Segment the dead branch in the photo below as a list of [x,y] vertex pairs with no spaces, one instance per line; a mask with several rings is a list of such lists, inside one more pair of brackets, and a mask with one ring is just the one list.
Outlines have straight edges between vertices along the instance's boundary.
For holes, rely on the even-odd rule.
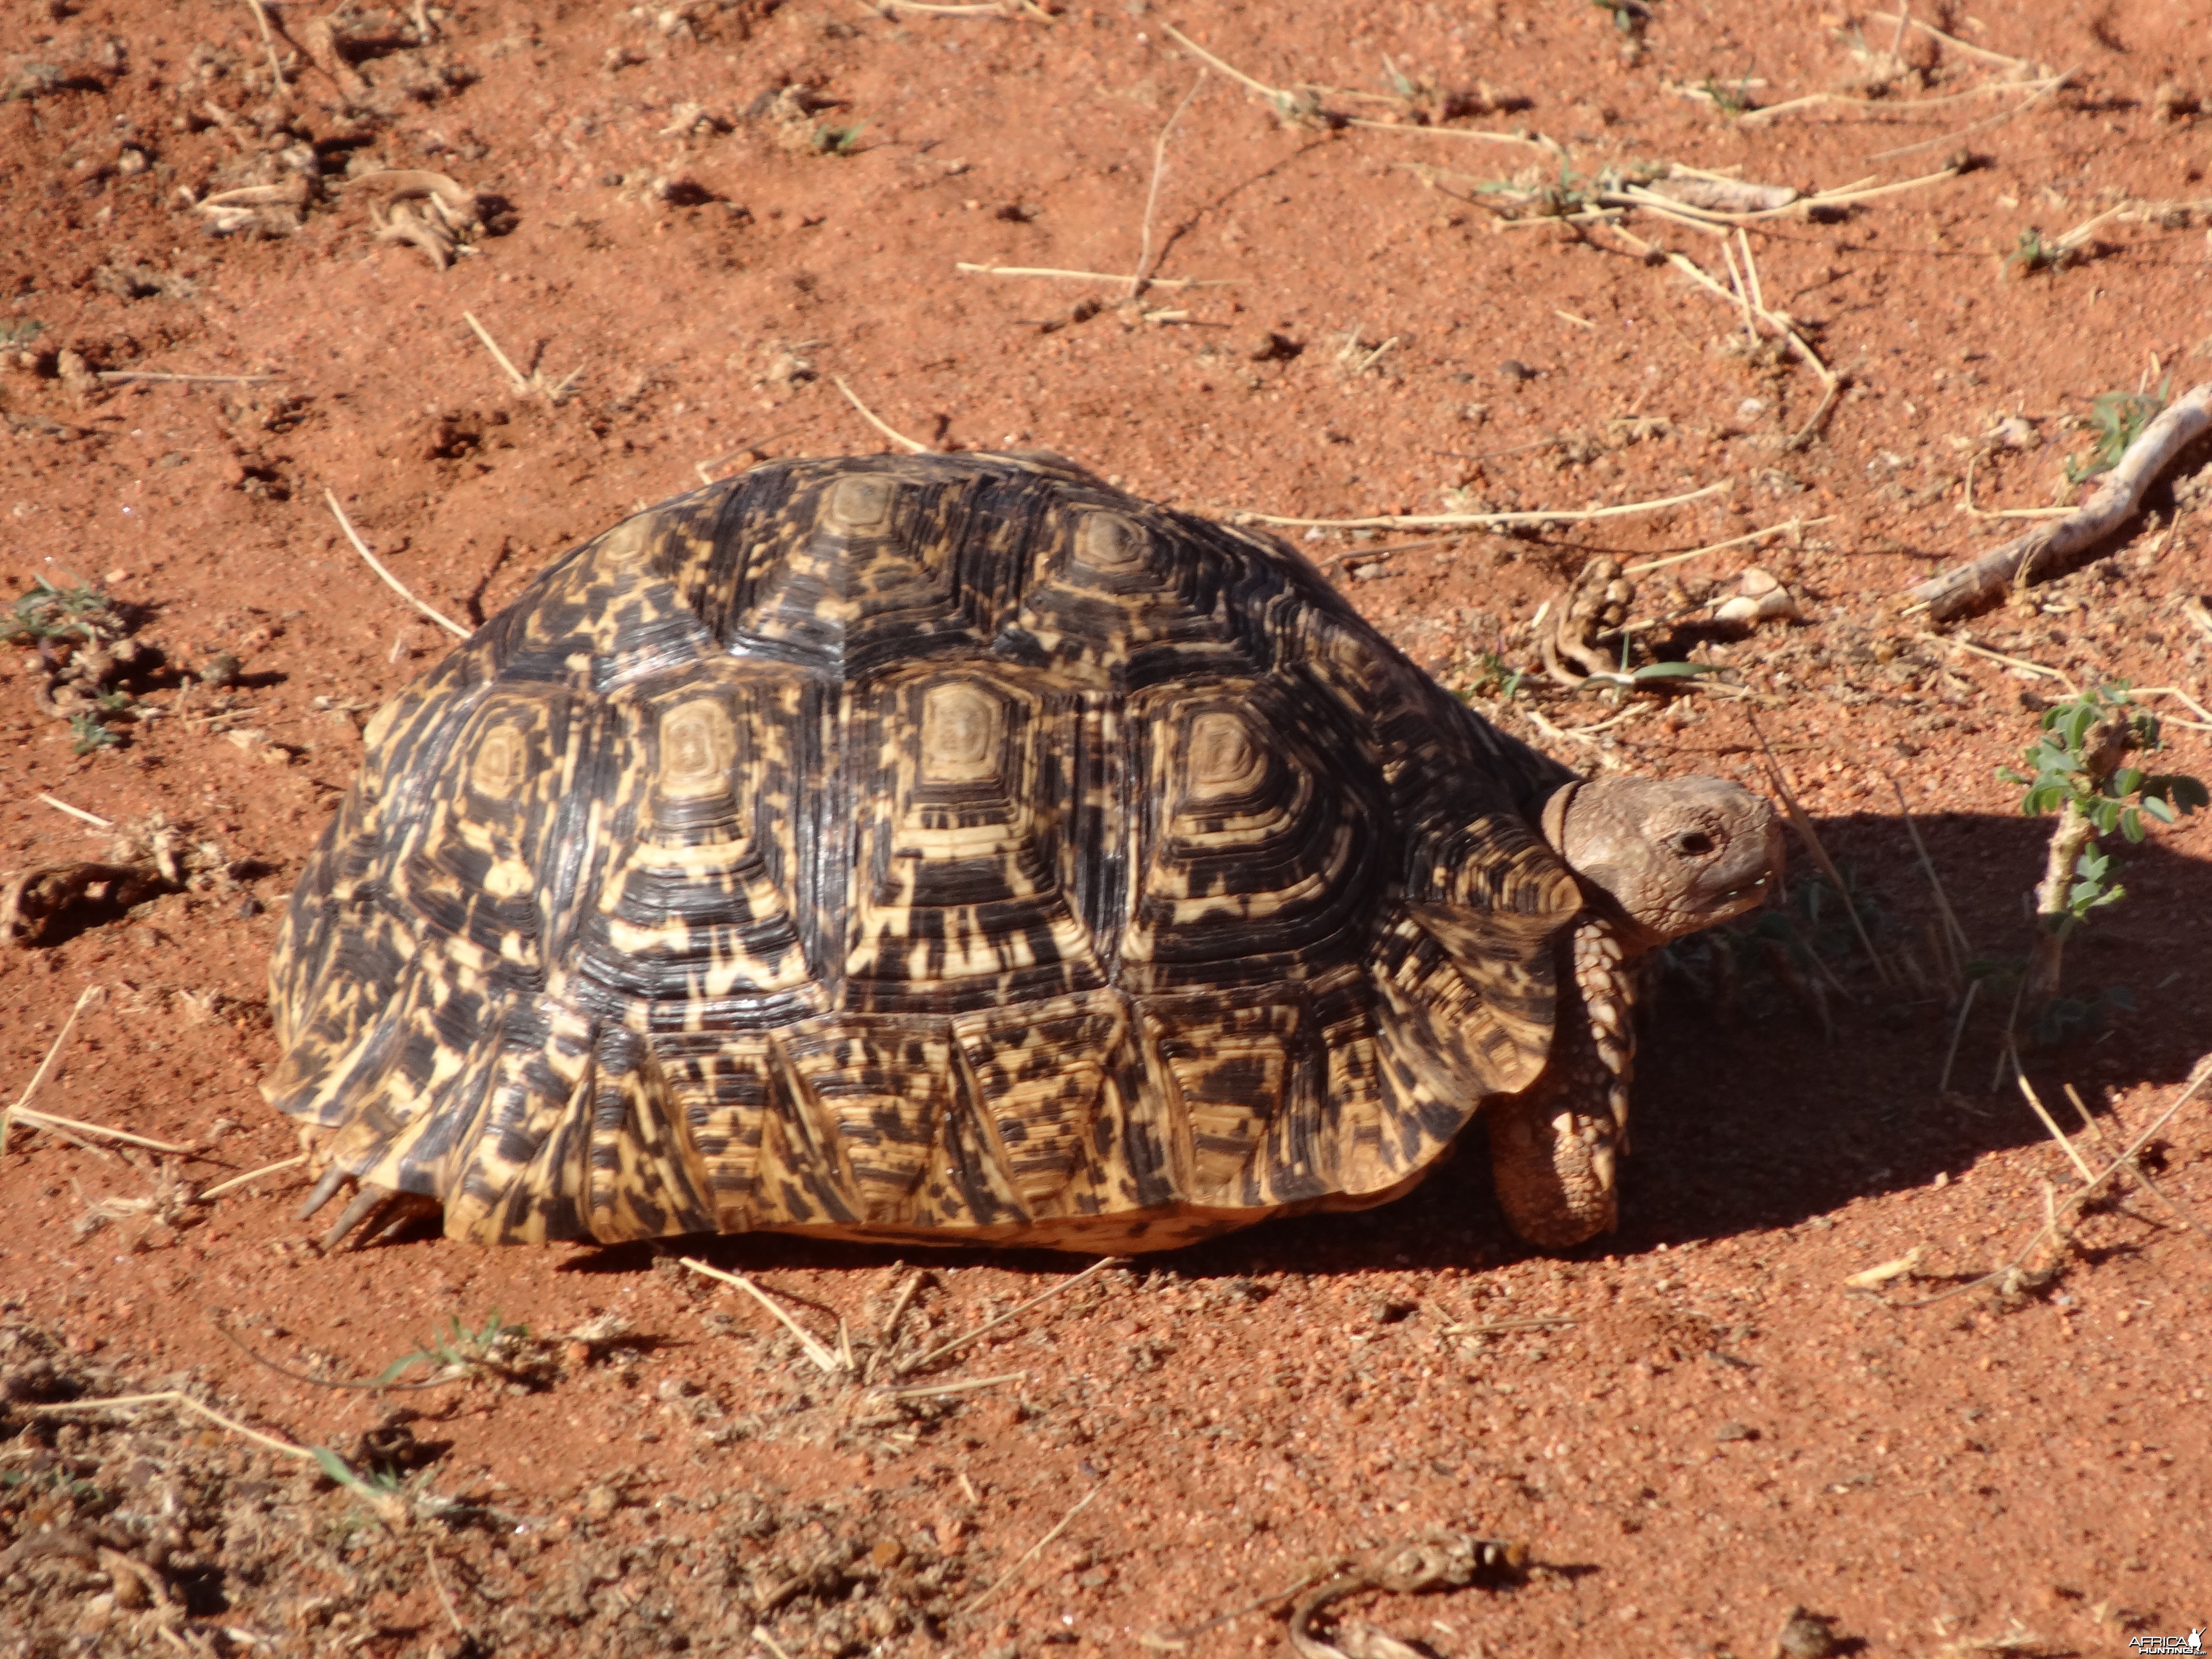
[[2016,584],[2033,583],[2058,574],[2068,559],[2103,540],[2137,512],[2144,492],[2184,449],[2212,426],[2212,382],[2206,381],[2176,398],[2139,434],[2089,501],[2064,518],[2036,527],[1990,553],[1938,574],[1907,592],[1908,609],[1925,608],[1933,621],[1948,621],[1991,603]]

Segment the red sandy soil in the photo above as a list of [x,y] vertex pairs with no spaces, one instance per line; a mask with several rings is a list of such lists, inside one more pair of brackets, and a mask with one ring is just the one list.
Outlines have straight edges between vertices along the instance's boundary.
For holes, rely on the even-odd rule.
[[[32,650],[0,651],[0,870],[100,858],[110,838],[45,800],[180,837],[187,890],[66,919],[46,944],[0,946],[0,1050],[14,1097],[88,987],[98,987],[34,1105],[195,1150],[114,1157],[17,1128],[0,1180],[0,1652],[453,1652],[1127,1653],[1299,1582],[1334,1558],[1442,1527],[1525,1542],[1538,1566],[1522,1584],[1347,1605],[1435,1655],[1761,1656],[1794,1606],[1833,1619],[1790,1652],[2112,1654],[2212,1621],[2211,1103],[2185,1104],[2145,1154],[2170,1207],[2124,1178],[2028,1284],[1911,1305],[2013,1260],[2079,1176],[1997,1071],[2010,982],[1999,969],[1965,1013],[1893,780],[1977,956],[2018,961],[2045,833],[2000,779],[2068,677],[2211,693],[2206,453],[2200,444],[2094,564],[1979,617],[1942,642],[1896,602],[1909,583],[2021,527],[1961,512],[1966,460],[1982,509],[2069,502],[2100,393],[2212,380],[2212,36],[2163,0],[1931,11],[1950,40],[1831,5],[1576,4],[1060,5],[1014,20],[816,3],[431,7],[425,15],[274,6],[283,92],[248,7],[51,2],[13,7],[0,40],[1,580],[101,583],[177,671],[133,681],[119,744],[77,756]],[[474,623],[556,553],[635,508],[765,457],[880,447],[832,376],[896,428],[939,447],[1049,447],[1181,507],[1322,517],[1620,504],[1734,481],[1725,497],[1513,538],[1457,534],[1401,553],[1331,530],[1302,542],[1415,658],[1494,701],[1485,652],[1532,675],[1498,719],[1579,765],[1759,776],[1752,710],[1827,846],[1880,914],[1878,975],[1831,907],[1794,966],[1753,953],[1736,988],[1670,980],[1647,1038],[1621,1230],[1559,1259],[1512,1240],[1471,1157],[1382,1212],[1279,1224],[1092,1279],[993,1333],[933,1376],[1012,1381],[889,1405],[817,1370],[756,1303],[640,1248],[488,1251],[421,1237],[325,1260],[294,1218],[295,1171],[194,1205],[182,1196],[295,1150],[256,1085],[274,1060],[264,975],[277,910],[359,757],[359,723],[447,643],[348,549],[325,489],[417,596]],[[2069,988],[2133,992],[2097,1033],[2030,1054],[2028,1075],[2070,1126],[2069,1083],[2115,1139],[2150,1127],[2212,1041],[2212,832],[2201,817],[2124,854],[2126,894],[2069,950]],[[1698,693],[1592,738],[1545,737],[1612,712],[1544,680],[1529,623],[1589,558],[1680,552],[1796,519],[1800,528],[1644,577],[1641,615],[1705,600],[1757,563],[1800,597],[1806,621],[1709,650],[1750,699]],[[1808,445],[1822,383],[1621,230],[1728,278],[1716,235],[1639,209],[1618,228],[1500,224],[1484,179],[1556,186],[1668,161],[1800,188],[1914,179],[1962,157],[1967,171],[1825,216],[1760,219],[1738,246],[1844,389]],[[745,1237],[691,1243],[708,1262],[756,1274],[818,1334],[874,1331],[904,1280],[889,1251]],[[250,1362],[216,1326],[303,1376],[363,1377],[491,1314],[545,1335],[525,1370],[410,1394],[325,1389]],[[935,1258],[904,1328],[946,1340],[1065,1278],[1061,1258]],[[386,1512],[302,1462],[167,1409],[55,1415],[40,1403],[176,1384],[273,1438],[416,1474]],[[1127,273],[1139,258],[1158,137],[1197,72],[1168,24],[1249,76],[1382,129],[1315,119],[1210,71],[1168,137],[1151,242],[1164,286],[965,273],[957,262]],[[436,169],[478,198],[452,267],[377,231],[380,167]],[[1283,1644],[1275,1602],[1161,1650],[1216,1656]],[[2006,258],[2118,207],[2057,270]],[[2165,766],[2212,775],[2203,728],[2172,725]],[[1917,1274],[1861,1292],[1845,1277],[1918,1248]],[[462,314],[472,312],[537,388],[518,393]],[[273,378],[229,384],[94,379],[131,372]]]

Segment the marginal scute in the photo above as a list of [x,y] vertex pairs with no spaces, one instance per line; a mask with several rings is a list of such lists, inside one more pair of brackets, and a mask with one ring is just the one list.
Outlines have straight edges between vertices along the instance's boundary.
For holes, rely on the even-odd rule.
[[[1585,928],[1577,881],[1530,826],[1568,774],[1486,726],[1419,674],[1279,544],[1127,497],[1052,457],[921,455],[777,462],[636,515],[575,550],[371,724],[363,769],[300,882],[271,970],[281,1060],[270,1097],[319,1134],[317,1160],[362,1182],[439,1199],[451,1235],[484,1242],[609,1241],[710,1230],[1110,1250],[1170,1249],[1274,1214],[1379,1203],[1421,1177],[1474,1114],[1511,1096],[1544,1104],[1504,1136],[1531,1181],[1602,1176],[1613,1150],[1583,1133],[1625,1099],[1633,984]],[[1583,1025],[1570,1066],[1552,1063],[1562,1005]]]

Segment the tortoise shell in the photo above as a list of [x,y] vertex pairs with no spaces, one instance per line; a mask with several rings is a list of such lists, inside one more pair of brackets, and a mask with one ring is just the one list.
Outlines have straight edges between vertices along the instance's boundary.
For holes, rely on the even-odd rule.
[[1285,1212],[1379,1203],[1417,1182],[1483,1104],[1518,1101],[1593,1149],[1599,1187],[1564,1232],[1606,1224],[1628,1056],[1623,951],[1540,826],[1572,773],[1483,721],[1382,640],[1298,556],[1270,539],[1133,499],[1056,457],[886,457],[775,463],[641,513],[571,552],[369,724],[363,767],[298,883],[270,970],[283,1060],[266,1092],[309,1130],[325,1180],[441,1207],[447,1235],[492,1243],[757,1231],[1126,1251],[1169,1247]]

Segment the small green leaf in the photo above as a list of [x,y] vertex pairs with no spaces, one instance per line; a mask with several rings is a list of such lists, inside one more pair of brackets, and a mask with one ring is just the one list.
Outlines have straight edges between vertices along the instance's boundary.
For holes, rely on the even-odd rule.
[[2147,795],[2142,801],[2142,810],[2160,823],[2170,825],[2177,821],[2173,807],[2162,796]]
[[1687,678],[1720,672],[1718,665],[1686,661],[1660,661],[1642,665],[1633,671],[1629,678],[1635,682]]

